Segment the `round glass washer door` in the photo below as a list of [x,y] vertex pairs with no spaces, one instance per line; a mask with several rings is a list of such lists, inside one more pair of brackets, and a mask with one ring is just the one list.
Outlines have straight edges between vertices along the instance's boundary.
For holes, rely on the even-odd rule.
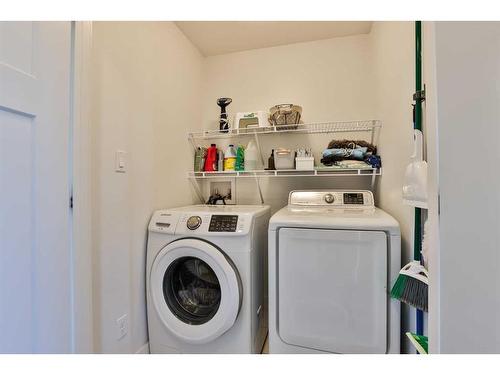
[[232,327],[238,315],[242,295],[240,279],[235,267],[228,257],[215,246],[205,241],[190,238],[174,241],[163,248],[157,256],[152,266],[150,280],[151,293],[154,305],[162,321],[166,328],[184,342],[201,344],[209,342],[215,339]]

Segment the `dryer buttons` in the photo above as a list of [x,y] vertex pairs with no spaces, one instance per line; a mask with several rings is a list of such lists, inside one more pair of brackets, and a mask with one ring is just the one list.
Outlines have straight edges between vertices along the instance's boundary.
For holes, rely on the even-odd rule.
[[333,203],[335,199],[333,194],[329,194],[331,193],[327,194],[324,197],[325,202],[329,204]]
[[191,230],[194,230],[200,227],[202,220],[200,216],[191,216],[187,221],[187,228]]

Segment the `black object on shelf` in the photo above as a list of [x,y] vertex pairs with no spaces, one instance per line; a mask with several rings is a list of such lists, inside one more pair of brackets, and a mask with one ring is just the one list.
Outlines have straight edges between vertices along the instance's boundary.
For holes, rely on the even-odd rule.
[[268,159],[268,168],[265,170],[275,170],[274,157],[274,149],[273,149],[269,158]]
[[229,129],[229,124],[227,115],[226,111],[226,107],[232,102],[232,98],[219,98],[218,100],[217,98],[217,103],[220,107],[221,108],[221,112],[219,120],[219,129],[222,133],[223,132],[227,133]]

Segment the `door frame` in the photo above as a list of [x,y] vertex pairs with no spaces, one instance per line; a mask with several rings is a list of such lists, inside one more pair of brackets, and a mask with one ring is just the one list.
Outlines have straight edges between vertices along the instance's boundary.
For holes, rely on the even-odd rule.
[[91,132],[91,118],[90,95],[91,73],[92,33],[92,21],[71,21],[72,43],[71,111],[70,154],[72,158],[72,164],[70,172],[72,191],[72,202],[73,206],[71,227],[72,291],[72,321],[73,343],[72,352],[77,353],[94,353],[94,339],[93,284],[93,267],[91,217],[92,211]]
[[423,26],[423,76],[425,84],[426,97],[423,115],[426,139],[426,149],[428,165],[428,184],[429,206],[427,219],[430,223],[428,236],[429,244],[428,264],[429,278],[429,303],[428,322],[429,354],[437,354],[441,353],[440,330],[440,239],[439,228],[440,224],[439,189],[439,146],[437,89],[435,21],[424,21]]

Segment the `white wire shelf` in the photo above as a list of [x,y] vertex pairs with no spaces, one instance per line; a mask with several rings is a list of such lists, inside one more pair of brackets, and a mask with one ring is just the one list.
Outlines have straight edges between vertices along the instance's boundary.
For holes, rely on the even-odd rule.
[[196,179],[219,178],[229,178],[270,177],[322,177],[345,176],[379,176],[383,173],[381,169],[367,168],[360,169],[346,168],[342,168],[321,168],[313,170],[266,170],[244,171],[226,171],[204,172],[188,172],[188,177]]
[[199,132],[192,132],[187,134],[189,139],[206,139],[229,138],[237,136],[248,136],[264,134],[311,134],[326,133],[349,132],[372,132],[376,129],[382,126],[380,120],[366,120],[362,121],[327,122],[298,124],[296,125],[270,126],[266,127],[235,129],[229,129],[226,133],[219,130],[206,130]]

